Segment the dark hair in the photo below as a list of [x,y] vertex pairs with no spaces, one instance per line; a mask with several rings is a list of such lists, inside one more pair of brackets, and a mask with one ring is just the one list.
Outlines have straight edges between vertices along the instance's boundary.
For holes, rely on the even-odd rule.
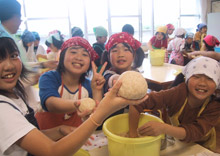
[[122,32],[126,32],[132,35],[134,35],[134,30],[133,26],[129,24],[125,24],[122,28]]
[[180,83],[185,82],[185,79],[183,74],[181,73],[179,73],[176,77],[172,84],[171,83],[170,88],[174,87],[179,85]]
[[[61,49],[62,45],[64,41],[63,42],[63,38],[61,38],[61,41],[57,40],[53,35],[52,37],[52,43],[57,49]],[[50,46],[52,44],[47,41],[45,41],[45,43],[49,48]]]
[[[124,43],[123,44],[124,46],[128,48],[131,52],[132,53],[134,54],[134,60],[133,64],[134,63],[132,68],[136,69],[137,68],[141,66],[143,62],[145,56],[144,53],[143,49],[140,46],[136,51],[136,53],[134,53],[134,50],[128,45],[130,44]],[[111,67],[110,58],[110,51],[114,48],[115,48],[117,44],[116,44],[110,48],[109,53],[108,51],[104,51],[101,58],[101,63],[104,64],[102,63],[106,62],[108,63],[106,67],[106,70],[110,68]]]
[[[163,40],[166,39],[166,34],[162,32],[161,32],[163,36]],[[156,35],[160,32],[156,32],[155,35]]]
[[[0,58],[3,59],[5,58],[9,55],[17,51],[19,54],[20,56],[20,53],[16,44],[13,39],[6,37],[2,37],[4,38],[0,38]],[[18,80],[14,89],[16,95],[20,97],[25,101],[23,102],[27,102],[27,96],[25,92],[24,87],[19,79]],[[27,76],[27,75],[29,72],[22,63],[22,69],[21,74],[20,76],[21,80],[28,81]],[[1,90],[0,88],[0,94],[7,96],[8,94],[5,90]]]
[[10,19],[15,15],[21,16],[21,7],[20,3],[15,0],[0,0],[0,21],[6,21]]
[[84,35],[82,29],[78,27],[73,27],[71,30],[72,37],[78,36],[83,37]]
[[203,42],[205,45],[207,49],[207,51],[214,51],[214,47],[216,46],[210,46],[207,44],[205,40],[203,40]]
[[[63,51],[61,51],[58,65],[56,71],[60,73],[61,74],[65,72],[64,60],[66,52],[68,48],[64,49]],[[89,70],[88,68],[87,72],[82,74],[80,78],[80,82],[83,82],[84,81],[86,76],[88,75],[90,70],[92,69],[91,64],[90,62]]]

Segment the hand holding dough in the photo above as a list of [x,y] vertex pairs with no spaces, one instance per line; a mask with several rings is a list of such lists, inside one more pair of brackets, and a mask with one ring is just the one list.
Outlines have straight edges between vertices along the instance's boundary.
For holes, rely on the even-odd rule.
[[146,81],[144,77],[141,74],[141,73],[134,71],[127,71],[123,73],[122,73],[119,78],[120,79],[117,79],[122,81],[122,85],[119,90],[118,94],[120,94],[118,95],[127,99],[140,99],[144,97],[147,93],[148,86]]
[[94,100],[90,98],[84,98],[80,100],[80,104],[79,109],[80,112],[83,112],[87,110],[92,112],[96,105],[96,104],[95,100]]

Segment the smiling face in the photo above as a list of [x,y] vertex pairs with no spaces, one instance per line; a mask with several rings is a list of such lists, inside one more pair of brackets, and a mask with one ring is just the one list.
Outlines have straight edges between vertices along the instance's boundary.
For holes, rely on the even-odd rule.
[[64,61],[65,72],[69,72],[71,74],[78,75],[82,75],[80,74],[86,73],[90,66],[90,56],[86,49],[80,46],[72,46],[74,47],[69,47],[66,52],[65,56]]
[[115,46],[115,47],[110,50],[110,61],[112,66],[119,74],[125,71],[131,70],[131,66],[134,59],[134,57],[132,52],[129,47],[126,46],[122,43],[120,43]]
[[15,52],[9,54],[8,52],[6,56],[7,57],[2,58],[1,56],[0,59],[0,89],[3,90],[10,92],[12,92],[20,76],[22,68],[22,64],[20,59],[19,54],[16,50]]
[[162,32],[157,32],[156,35],[156,39],[158,40],[162,40],[164,37]]
[[196,74],[189,78],[188,83],[189,97],[192,97],[198,100],[204,100],[213,94],[216,88],[216,85],[214,81],[210,78],[203,74]]

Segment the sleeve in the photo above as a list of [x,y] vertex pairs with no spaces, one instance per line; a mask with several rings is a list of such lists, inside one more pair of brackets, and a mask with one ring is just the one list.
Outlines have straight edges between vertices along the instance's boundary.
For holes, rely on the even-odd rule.
[[60,95],[58,91],[59,88],[61,84],[61,77],[59,73],[55,71],[50,71],[45,73],[40,77],[39,84],[39,94],[41,102],[42,108],[47,111],[48,111],[46,107],[45,103],[47,99],[48,98],[52,96],[56,97],[60,97]]
[[201,113],[200,117],[196,118],[196,120],[190,123],[181,124],[180,126],[184,128],[186,131],[186,138],[182,141],[191,142],[195,142],[200,141],[202,137],[206,135],[211,129],[212,128],[216,126],[218,122],[220,115],[220,103],[216,101],[212,101],[206,106],[205,110]]
[[173,40],[171,40],[168,45],[167,49],[168,51],[172,51],[172,46]]
[[28,133],[35,128],[32,124],[30,124],[22,114],[17,110],[8,104],[6,103],[1,103],[0,106],[0,115],[1,131],[0,136],[1,140],[0,141],[0,153],[5,153],[11,147],[15,144],[16,140],[17,141]]
[[150,93],[148,98],[146,101],[139,105],[135,106],[137,110],[141,113],[145,109],[149,109],[155,111],[156,111],[159,109],[166,108],[168,111],[169,116],[171,116],[178,111],[184,102],[185,100],[187,90],[186,89],[185,83],[182,83],[177,86],[170,89],[164,90],[162,90],[158,92],[154,91]]
[[85,80],[82,84],[86,89],[88,92],[90,98],[94,97],[92,95],[91,82],[89,79],[85,79]]
[[41,45],[39,45],[37,50],[37,54],[47,55],[46,54],[46,52],[43,46]]
[[150,39],[151,45],[152,43],[152,46],[155,41],[156,36],[154,36]]

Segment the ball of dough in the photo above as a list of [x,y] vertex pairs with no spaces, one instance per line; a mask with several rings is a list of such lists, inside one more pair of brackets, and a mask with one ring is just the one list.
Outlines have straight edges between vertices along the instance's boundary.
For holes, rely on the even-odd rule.
[[96,104],[95,100],[94,100],[90,98],[84,98],[80,100],[80,102],[79,111],[84,112],[86,110],[87,110],[91,111],[95,108]]
[[123,73],[122,73],[119,78],[120,79],[117,79],[122,81],[122,85],[119,90],[118,94],[120,94],[118,95],[127,99],[140,99],[144,97],[147,93],[148,86],[146,81],[144,77],[141,74],[141,73],[134,71],[127,71]]

